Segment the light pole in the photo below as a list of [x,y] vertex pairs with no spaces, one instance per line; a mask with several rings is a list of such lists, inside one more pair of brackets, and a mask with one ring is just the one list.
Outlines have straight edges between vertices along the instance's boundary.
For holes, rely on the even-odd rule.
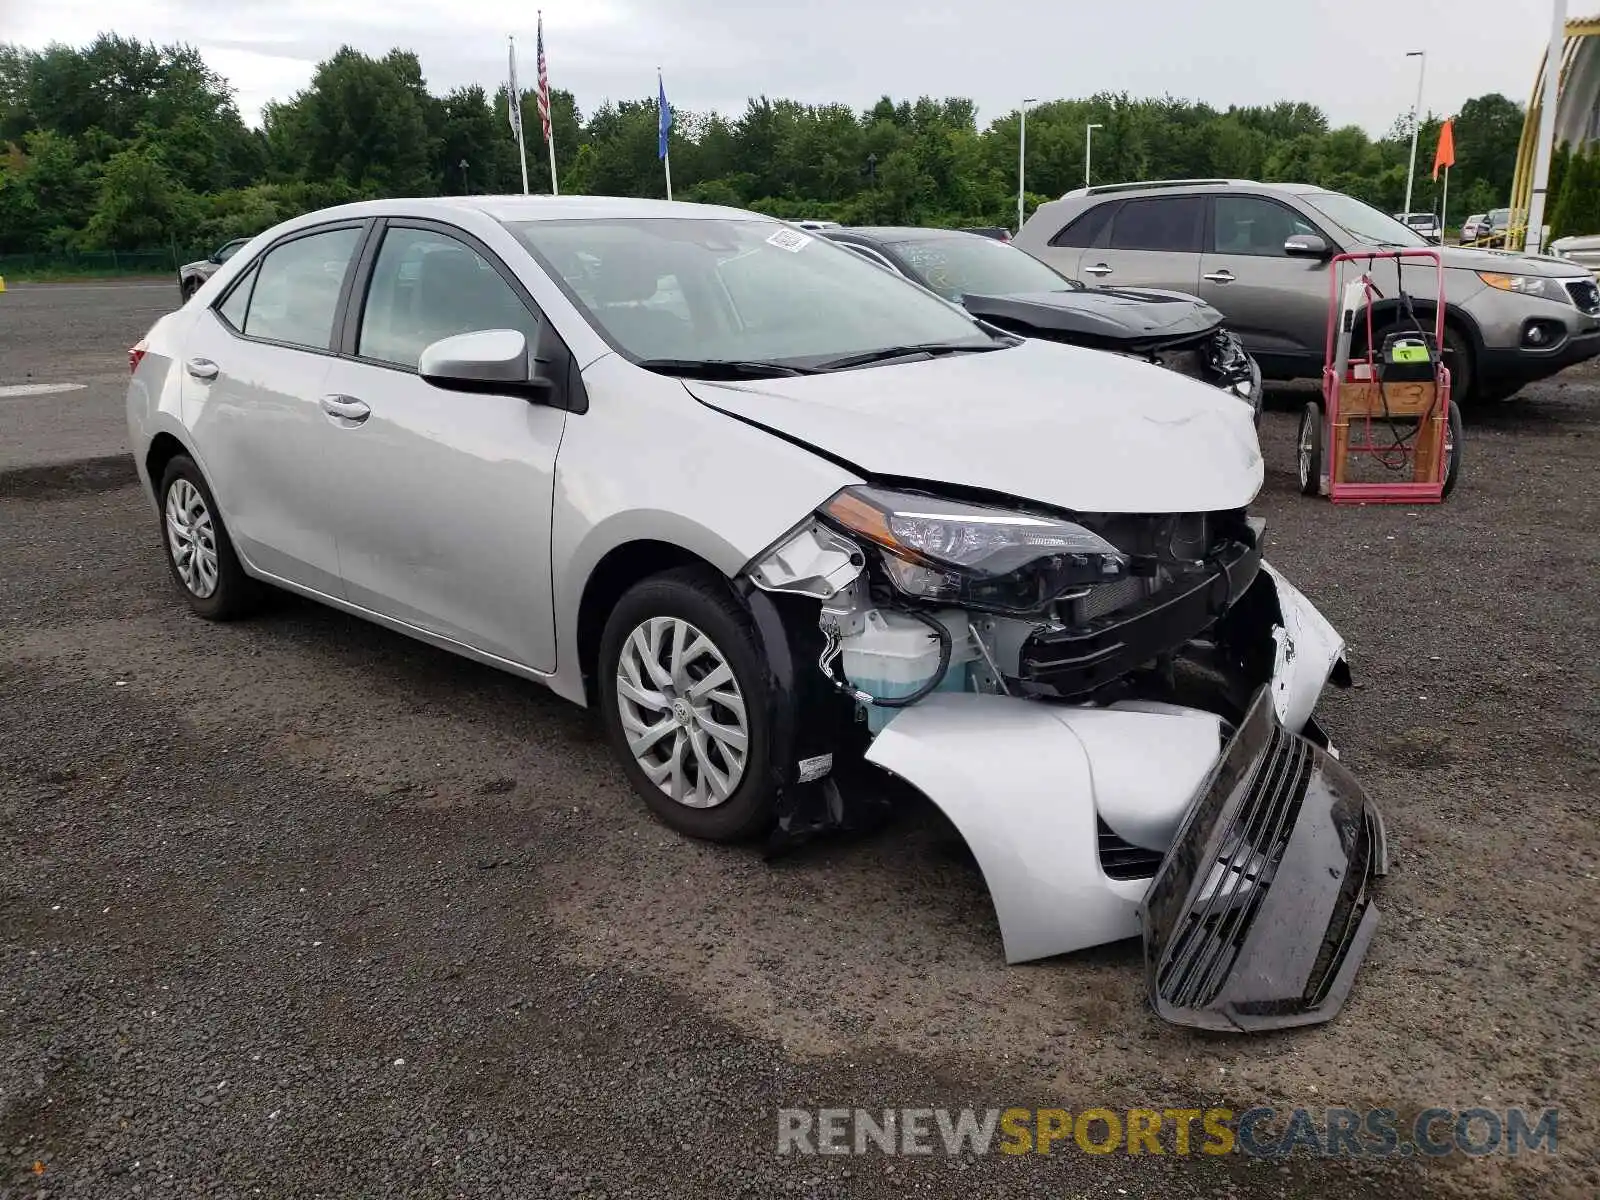
[[1426,58],[1426,51],[1407,52],[1406,57],[1419,57],[1419,73],[1416,103],[1412,113],[1412,136],[1405,197],[1404,212],[1408,215],[1411,210],[1413,183],[1420,126],[1420,118]]
[[1105,127],[1099,123],[1086,124],[1085,174],[1085,189],[1091,186],[1092,131]]
[[1036,98],[1024,98],[1022,102],[1019,135],[1019,177],[1017,203],[1017,230],[1020,231],[1025,219],[1025,163],[1026,141],[1026,119],[1028,105],[1036,102]]
[[463,157],[458,164],[461,173],[463,194],[470,194],[468,175],[469,161]]

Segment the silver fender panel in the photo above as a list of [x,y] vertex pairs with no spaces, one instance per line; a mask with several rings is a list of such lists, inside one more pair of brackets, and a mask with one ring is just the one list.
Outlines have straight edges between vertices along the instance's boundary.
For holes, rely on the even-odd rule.
[[1300,732],[1311,716],[1334,667],[1344,656],[1346,645],[1344,639],[1306,597],[1264,560],[1260,568],[1275,584],[1283,624],[1271,630],[1276,646],[1271,685],[1274,709],[1280,723],[1291,732]]
[[896,714],[871,745],[865,758],[916,787],[955,825],[979,864],[995,908],[1007,963],[1025,962],[1139,935],[1138,913],[1148,880],[1111,880],[1099,868],[1097,816],[1103,808],[1125,839],[1164,850],[1222,748],[1219,718],[1196,710],[1153,711],[1051,705],[1024,699],[965,693],[936,694]]
[[[1173,705],[1128,703],[1102,707],[1056,705],[1026,699],[964,693],[937,693],[897,713],[871,744],[865,758],[916,787],[954,824],[979,864],[995,908],[1007,963],[1019,963],[1140,935],[1139,907],[1150,881],[1110,879],[1099,867],[1099,820],[1128,842],[1164,852],[1224,748],[1224,730],[1218,716]],[[1280,573],[1262,562],[1277,592],[1282,621],[1269,632],[1276,644],[1271,691],[1275,713],[1286,730],[1303,729],[1346,645],[1335,629]]]

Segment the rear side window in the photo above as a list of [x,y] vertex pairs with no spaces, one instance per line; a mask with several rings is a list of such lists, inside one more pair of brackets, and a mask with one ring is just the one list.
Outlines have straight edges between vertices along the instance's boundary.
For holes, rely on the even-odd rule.
[[258,272],[252,268],[230,291],[222,303],[217,307],[217,311],[232,328],[242,333],[252,291]]
[[328,350],[332,343],[334,318],[345,273],[363,233],[359,227],[347,227],[296,238],[269,251],[256,269],[243,330],[246,335],[316,350]]
[[1115,249],[1199,253],[1205,202],[1199,195],[1128,200],[1119,208],[1111,229],[1110,246]]
[[1100,204],[1082,214],[1055,235],[1050,244],[1054,246],[1074,248],[1086,248],[1095,244],[1117,206],[1113,204]]

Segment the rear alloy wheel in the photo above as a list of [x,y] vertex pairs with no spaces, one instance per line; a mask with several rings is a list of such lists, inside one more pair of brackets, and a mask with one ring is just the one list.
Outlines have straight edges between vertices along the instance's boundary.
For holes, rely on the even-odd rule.
[[1299,487],[1302,495],[1315,496],[1320,495],[1323,455],[1323,421],[1321,405],[1315,401],[1308,401],[1302,412],[1297,439],[1297,462]]
[[191,608],[200,616],[214,620],[226,620],[247,613],[259,599],[260,585],[244,573],[207,484],[193,460],[181,454],[170,459],[159,487],[164,547],[169,568]]
[[664,823],[685,835],[719,841],[737,841],[765,831],[773,819],[774,800],[768,765],[768,700],[760,650],[747,613],[721,579],[691,568],[667,572],[637,584],[616,604],[603,634],[598,666],[602,716],[609,742],[638,794]]

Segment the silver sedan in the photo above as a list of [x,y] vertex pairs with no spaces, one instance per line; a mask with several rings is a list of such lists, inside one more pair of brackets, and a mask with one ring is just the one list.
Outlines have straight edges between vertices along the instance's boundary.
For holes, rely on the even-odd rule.
[[[133,349],[128,414],[135,463],[159,517],[167,563],[189,607],[211,620],[243,615],[267,586],[285,588],[596,705],[623,771],[660,820],[690,836],[728,841],[776,830],[797,836],[846,821],[870,766],[888,770],[925,792],[961,829],[986,873],[1010,959],[1035,958],[1137,933],[1140,903],[1228,745],[1237,760],[1277,756],[1338,771],[1311,714],[1326,680],[1341,678],[1343,642],[1302,596],[1261,560],[1260,523],[1247,513],[1264,475],[1250,409],[1202,384],[1125,356],[1013,337],[805,230],[738,210],[601,198],[487,198],[368,202],[304,216],[255,237]],[[1184,704],[1168,685],[1176,659],[1213,654],[1228,684],[1206,705]],[[1163,1011],[1189,1011],[1197,996],[1178,988]],[[1313,790],[1299,805],[1327,819]]]

